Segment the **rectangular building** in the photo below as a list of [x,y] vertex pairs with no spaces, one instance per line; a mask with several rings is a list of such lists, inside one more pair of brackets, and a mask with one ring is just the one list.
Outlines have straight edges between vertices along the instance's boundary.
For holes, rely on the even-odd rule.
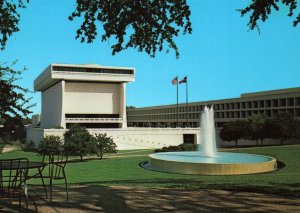
[[177,121],[177,104],[169,105],[148,107],[136,108],[131,107],[127,109],[128,126],[139,127],[199,127],[200,119],[200,114],[203,110],[205,106],[213,106],[215,111],[215,122],[217,127],[221,127],[225,123],[232,120],[241,119],[245,119],[255,114],[265,114],[269,117],[273,117],[280,112],[287,112],[293,115],[295,118],[300,119],[300,87],[294,88],[276,90],[241,94],[240,98],[235,98],[219,100],[195,102],[189,103],[186,107],[186,103],[179,104],[178,111],[178,124]]
[[60,128],[67,129],[71,124],[77,123],[90,128],[127,128],[126,109],[126,83],[134,81],[135,72],[135,68],[115,67],[110,67],[91,64],[80,65],[70,64],[51,64],[35,79],[34,84],[35,91],[41,91],[42,95],[41,126],[42,129]]

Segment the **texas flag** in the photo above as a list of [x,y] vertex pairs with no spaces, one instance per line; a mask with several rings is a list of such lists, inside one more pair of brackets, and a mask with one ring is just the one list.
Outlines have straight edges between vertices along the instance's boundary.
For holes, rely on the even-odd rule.
[[178,77],[176,77],[170,82],[174,85],[176,85],[178,82]]
[[187,83],[187,76],[184,77],[184,78],[179,81],[179,84],[183,83]]

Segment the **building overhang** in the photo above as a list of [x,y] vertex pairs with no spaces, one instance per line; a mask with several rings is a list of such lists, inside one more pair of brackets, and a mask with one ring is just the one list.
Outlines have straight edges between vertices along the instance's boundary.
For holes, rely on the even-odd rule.
[[43,91],[62,80],[70,81],[97,82],[101,82],[124,83],[133,82],[135,79],[135,69],[130,67],[118,67],[104,66],[93,64],[76,65],[74,64],[50,64],[34,81],[34,91]]

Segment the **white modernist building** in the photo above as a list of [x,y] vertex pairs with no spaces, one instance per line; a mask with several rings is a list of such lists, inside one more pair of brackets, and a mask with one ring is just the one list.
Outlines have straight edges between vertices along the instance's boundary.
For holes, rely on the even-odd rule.
[[89,128],[126,128],[127,124],[126,117],[126,104],[125,99],[126,91],[126,83],[134,81],[135,72],[134,68],[115,67],[108,67],[96,65],[51,64],[38,76],[34,82],[34,87],[35,91],[42,91],[42,97],[41,128],[45,129],[56,128],[62,128],[66,129],[70,125],[74,123],[79,123]]
[[71,125],[76,123],[86,127],[92,134],[104,132],[113,137],[119,149],[132,149],[155,148],[171,145],[178,145],[184,142],[197,143],[199,136],[199,129],[193,128],[177,129],[165,128],[161,129],[157,128],[127,128],[126,109],[126,84],[135,81],[135,69],[130,67],[111,67],[92,64],[79,65],[71,64],[51,64],[35,79],[34,84],[35,91],[40,91],[42,95],[42,103],[41,116],[34,116],[32,127],[27,129],[27,140],[31,140],[37,143],[46,135],[57,135],[62,137],[65,131]]

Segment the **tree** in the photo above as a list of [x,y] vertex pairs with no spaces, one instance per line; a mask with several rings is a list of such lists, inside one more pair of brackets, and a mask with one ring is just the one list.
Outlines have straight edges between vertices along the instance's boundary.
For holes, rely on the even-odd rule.
[[[83,17],[83,21],[76,33],[76,38],[83,42],[92,43],[95,39],[99,31],[97,26],[97,22],[101,23],[103,27],[103,32],[101,36],[101,41],[108,41],[111,39],[117,42],[111,46],[113,55],[128,48],[133,48],[139,51],[144,51],[152,57],[154,57],[157,51],[162,51],[165,47],[168,53],[170,49],[174,49],[177,59],[179,56],[179,51],[174,39],[182,32],[183,34],[192,33],[192,29],[190,19],[191,12],[186,0],[91,0],[76,0],[76,7],[73,13],[68,17],[71,22],[75,18]],[[292,17],[297,9],[297,0],[253,0],[250,4],[242,9],[238,9],[242,17],[250,13],[250,19],[248,25],[250,30],[259,29],[258,20],[265,22],[274,10],[278,11],[283,5],[289,8],[288,16]],[[26,8],[25,4],[30,0],[18,0],[17,3],[13,0],[2,0],[0,3],[0,12],[1,16],[0,29],[0,40],[1,50],[4,50],[8,37],[14,33],[19,31],[18,25],[20,20],[20,15],[17,10],[21,8]],[[300,12],[293,21],[293,25],[297,26],[300,21]]]
[[4,146],[4,143],[2,139],[0,137],[0,154],[2,154]]
[[275,131],[275,135],[277,138],[278,140],[279,138],[282,146],[283,142],[295,137],[300,133],[297,132],[298,128],[298,121],[289,113],[285,112],[281,112],[277,114],[273,120],[274,124],[275,124],[274,127],[273,131]]
[[179,56],[178,48],[174,41],[174,37],[177,37],[183,28],[183,34],[187,33],[191,34],[192,30],[190,19],[191,12],[185,0],[142,0],[144,1],[136,0],[76,0],[76,10],[69,16],[69,20],[83,16],[84,18],[80,28],[77,31],[76,39],[80,39],[80,41],[89,43],[93,42],[97,35],[97,27],[96,22],[102,23],[103,27],[103,33],[101,37],[101,41],[108,41],[112,38],[117,42],[111,46],[113,55],[128,48],[133,48],[139,51],[144,51],[152,57],[154,57],[157,51],[162,51],[165,46],[165,41],[168,45],[167,52],[171,49],[174,49],[177,59]]
[[258,145],[258,140],[260,140],[261,144],[262,145],[263,145],[263,141],[268,137],[267,130],[268,132],[266,122],[267,122],[267,118],[265,114],[256,114],[252,116],[248,119],[250,127],[249,137],[251,140],[255,140],[256,141],[256,145]]
[[238,140],[242,139],[247,138],[249,130],[249,124],[247,121],[243,120],[233,120],[235,121],[230,121],[224,124],[219,134],[220,138],[225,141],[233,141],[236,143],[236,147],[238,147]]
[[0,20],[0,50],[4,50],[9,36],[10,36],[14,33],[19,31],[18,25],[20,20],[20,16],[17,10],[17,9],[22,8],[26,8],[24,3],[22,2],[29,2],[29,0],[18,0],[17,3],[13,0],[1,0],[0,3],[0,15],[1,13]]
[[6,142],[8,142],[12,140],[14,141],[19,140],[25,140],[26,135],[26,131],[24,125],[24,121],[21,116],[16,116],[14,117],[9,117],[5,120],[3,124],[3,128],[0,129],[0,135],[2,139]]
[[61,138],[62,137],[51,135],[44,137],[43,140],[41,140],[38,146],[38,153],[42,155],[50,155],[48,156],[59,154],[63,151],[63,142]]
[[107,134],[105,133],[103,134],[95,134],[94,138],[93,136],[93,141],[95,144],[95,150],[93,150],[98,156],[101,160],[102,159],[104,154],[107,153],[116,153],[116,147],[117,147],[112,137],[107,136]]
[[85,156],[90,153],[91,153],[91,141],[92,137],[86,129],[86,128],[81,126],[77,124],[70,126],[70,129],[65,132],[64,137],[64,150],[67,155],[81,156],[80,157],[82,162],[83,156]]
[[[277,11],[279,11],[281,4],[285,5],[285,6],[289,7],[289,11],[288,16],[292,17],[294,13],[297,8],[297,0],[252,0],[252,3],[243,9],[239,9],[238,11],[240,12],[242,17],[249,13],[250,13],[250,21],[249,19],[248,25],[250,30],[256,29],[260,30],[259,28],[258,21],[260,20],[264,22],[268,19],[270,14],[271,14],[273,9]],[[299,24],[300,20],[300,13],[299,13],[293,22],[293,26],[295,27]]]
[[30,98],[25,97],[25,94],[29,92],[29,90],[22,87],[15,82],[21,78],[17,77],[22,73],[23,70],[14,70],[12,67],[17,63],[15,62],[8,66],[2,63],[0,66],[0,95],[1,93],[0,100],[0,117],[5,120],[10,117],[17,116],[22,116],[26,117],[30,112],[31,114],[30,108],[34,105],[30,104]]

